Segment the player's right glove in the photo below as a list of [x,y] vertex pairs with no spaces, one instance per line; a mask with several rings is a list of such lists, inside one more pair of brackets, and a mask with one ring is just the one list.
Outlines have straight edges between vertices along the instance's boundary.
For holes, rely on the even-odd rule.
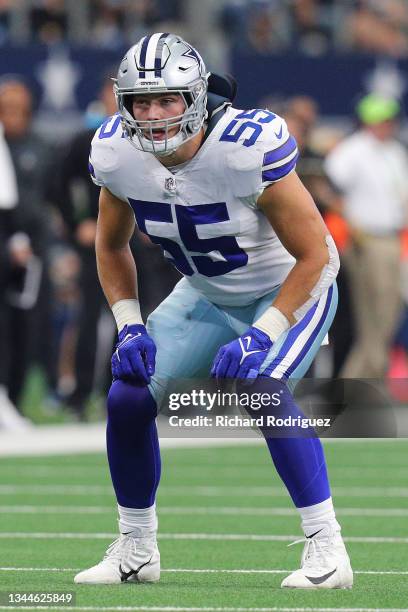
[[113,378],[145,384],[146,385],[150,383],[150,379],[155,370],[155,363],[156,347],[153,340],[148,334],[144,325],[138,324],[134,325],[125,325],[123,329],[119,332],[119,341],[116,346],[111,362]]
[[259,371],[269,351],[272,347],[273,343],[267,334],[261,330],[253,326],[248,329],[244,334],[237,339],[221,347],[216,356],[211,371],[211,376],[218,379],[225,378],[256,379],[259,374]]

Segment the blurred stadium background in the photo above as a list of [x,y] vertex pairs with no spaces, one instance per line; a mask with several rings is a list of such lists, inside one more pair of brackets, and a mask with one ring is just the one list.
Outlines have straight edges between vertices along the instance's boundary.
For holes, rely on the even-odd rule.
[[[109,361],[116,330],[98,285],[93,255],[98,191],[87,177],[87,158],[93,131],[115,110],[110,81],[125,50],[145,33],[174,31],[199,48],[211,71],[233,73],[239,84],[236,106],[243,108],[269,107],[285,117],[302,150],[298,170],[330,227],[344,259],[353,237],[339,206],[339,195],[323,171],[326,156],[356,127],[355,104],[369,91],[398,101],[402,107],[398,140],[407,147],[408,1],[401,0],[0,0],[0,122],[17,177],[18,197],[11,205],[0,195],[0,575],[3,589],[45,590],[70,590],[74,572],[94,561],[115,530],[115,510],[104,453],[105,392],[109,384]],[[122,590],[120,597],[108,587],[96,590],[77,589],[80,604],[94,610],[104,606],[179,606],[239,606],[295,606],[300,610],[347,608],[363,610],[407,606],[406,518],[407,514],[406,441],[331,442],[326,445],[336,501],[358,575],[354,593],[284,594],[278,591],[281,575],[297,563],[297,554],[285,550],[298,528],[297,519],[262,447],[255,444],[206,449],[208,441],[168,441],[164,446],[164,477],[160,500],[163,560],[166,571],[160,589]],[[394,321],[384,378],[391,401],[404,405],[408,400],[406,385],[394,382],[407,379],[408,239],[401,231],[401,307]],[[178,278],[154,245],[136,232],[132,245],[137,264],[143,313],[146,317],[171,290]],[[311,375],[326,378],[340,374],[355,338],[350,283],[344,267],[339,278],[340,306],[328,347],[323,347]],[[189,444],[195,449],[167,448]]]
[[[28,424],[15,417],[13,406],[34,424],[103,419],[104,394],[109,382],[109,359],[115,331],[98,285],[94,260],[94,239],[98,191],[87,178],[87,156],[92,133],[115,109],[110,80],[126,48],[143,35],[155,31],[175,31],[199,47],[211,71],[233,73],[239,84],[236,106],[243,108],[268,107],[285,117],[302,150],[298,170],[330,226],[342,254],[348,249],[349,232],[338,206],[338,198],[324,172],[324,158],[356,125],[354,111],[357,101],[369,91],[400,101],[403,113],[398,138],[406,146],[408,138],[404,108],[407,96],[408,40],[408,2],[402,0],[137,0],[0,0],[0,121],[12,158],[18,184],[18,200],[13,209],[0,204],[1,267],[0,330],[0,428],[11,430]],[[168,294],[178,277],[148,240],[135,234],[133,247],[139,270],[140,295],[145,316]],[[314,375],[329,377],[340,373],[354,339],[348,276],[342,271],[339,281],[341,300],[329,347],[317,363]],[[406,307],[395,319],[395,340],[390,347],[389,377],[406,377]],[[408,287],[401,276],[401,296],[408,295]],[[404,391],[398,390],[396,398],[406,400]],[[402,248],[402,268],[407,249]]]

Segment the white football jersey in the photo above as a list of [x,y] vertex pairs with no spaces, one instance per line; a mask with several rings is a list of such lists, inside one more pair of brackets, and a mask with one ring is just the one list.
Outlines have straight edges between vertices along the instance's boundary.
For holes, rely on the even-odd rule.
[[249,304],[281,284],[287,276],[295,261],[282,245],[262,211],[257,208],[256,202],[265,187],[282,179],[295,168],[298,153],[295,139],[289,134],[285,121],[270,111],[258,109],[243,111],[229,107],[209,134],[193,159],[186,163],[168,170],[152,154],[136,150],[123,135],[118,114],[108,118],[93,137],[89,169],[95,183],[106,188],[132,207],[139,229],[148,235],[153,242],[161,245],[165,254],[192,285],[214,303],[222,305],[240,306]]

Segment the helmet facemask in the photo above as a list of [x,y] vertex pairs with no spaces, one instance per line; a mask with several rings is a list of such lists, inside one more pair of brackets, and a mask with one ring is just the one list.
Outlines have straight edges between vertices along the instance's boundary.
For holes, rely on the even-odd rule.
[[[119,112],[126,137],[137,149],[149,152],[159,156],[168,156],[183,144],[199,133],[207,116],[207,98],[208,76],[204,63],[197,51],[177,35],[157,33],[143,38],[127,52],[120,66],[114,88]],[[185,110],[179,115],[157,120],[136,120],[133,113],[133,100],[136,95],[148,96],[150,94],[179,94],[184,102]],[[159,140],[154,138],[157,126],[165,130],[165,138]],[[177,127],[177,133],[170,136],[169,132]]]
[[[119,111],[121,116],[122,124],[126,136],[135,148],[161,156],[166,156],[171,154],[183,144],[195,136],[201,129],[207,116],[206,106],[207,102],[207,88],[205,80],[193,84],[190,88],[178,89],[156,89],[147,93],[145,89],[133,90],[130,94],[118,90],[116,83],[114,87]],[[133,105],[134,97],[138,95],[146,96],[150,94],[179,94],[183,100],[185,109],[182,114],[161,119],[153,120],[136,120],[133,114]],[[165,138],[158,140],[153,139],[156,126],[165,132]],[[175,127],[179,128],[177,133],[172,136],[167,135]]]

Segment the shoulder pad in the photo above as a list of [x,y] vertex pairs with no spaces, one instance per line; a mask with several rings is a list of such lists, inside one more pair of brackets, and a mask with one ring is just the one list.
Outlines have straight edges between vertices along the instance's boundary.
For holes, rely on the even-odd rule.
[[[234,195],[239,198],[244,198],[253,205],[265,187],[282,179],[295,168],[298,155],[298,150],[295,138],[290,135],[285,120],[269,112],[260,110],[258,116],[249,117],[256,112],[251,110],[247,113],[249,121],[254,123],[262,129],[261,133],[257,136],[255,142],[248,144],[248,140],[251,136],[251,124],[246,130],[242,130],[240,136],[234,140],[239,145],[228,151],[225,156],[226,169],[230,179]],[[262,123],[262,119],[268,118],[267,112],[273,119]],[[246,116],[241,120],[245,122]]]
[[259,171],[262,164],[263,152],[260,147],[256,145],[250,148],[240,147],[235,149],[226,155],[225,160],[226,167],[231,183],[234,195],[240,198],[248,197],[258,191],[259,185]]

